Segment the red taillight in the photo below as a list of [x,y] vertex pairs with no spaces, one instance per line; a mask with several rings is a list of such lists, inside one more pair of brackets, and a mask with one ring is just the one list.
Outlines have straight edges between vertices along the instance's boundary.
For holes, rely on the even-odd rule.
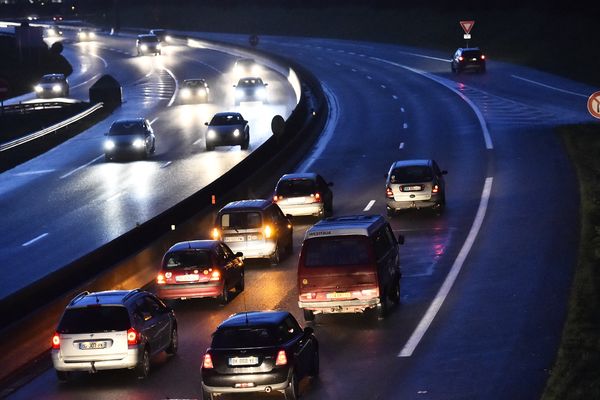
[[60,349],[60,337],[58,333],[55,333],[52,338],[52,349]]
[[277,355],[276,362],[276,366],[286,365],[287,363],[287,358],[286,354],[284,350],[280,350]]
[[322,200],[320,193],[314,193],[316,194],[311,194],[311,196],[314,200],[314,202],[321,202]]
[[391,187],[387,186],[389,187],[386,187],[386,197],[388,198],[392,198],[394,197],[393,192],[391,188]]
[[464,57],[463,56],[459,56],[458,60],[461,61],[465,60],[464,59]]
[[132,326],[127,332],[127,341],[128,345],[137,345],[139,342],[140,337],[139,332],[137,332]]
[[436,183],[436,185],[434,185],[432,189],[432,193],[439,193],[439,187]]
[[277,202],[278,201],[278,197],[279,196],[275,195],[273,197],[273,202]]
[[210,354],[206,353],[203,358],[203,361],[202,368],[209,369],[213,369],[214,367],[211,356]]
[[162,285],[166,283],[164,274],[161,273],[157,275],[156,282],[158,285]]
[[209,280],[213,281],[217,281],[221,279],[221,275],[220,272],[215,270],[211,274],[211,276]]
[[272,228],[268,225],[265,225],[263,229],[263,233],[265,237],[265,238],[270,239],[273,233],[273,232]]
[[482,61],[483,60],[485,59],[485,55],[482,54],[481,57]]

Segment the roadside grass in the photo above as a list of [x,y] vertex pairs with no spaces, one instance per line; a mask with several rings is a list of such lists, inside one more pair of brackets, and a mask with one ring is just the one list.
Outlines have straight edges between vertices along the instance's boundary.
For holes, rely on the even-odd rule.
[[557,358],[542,400],[587,399],[600,399],[600,124],[586,124],[562,127],[558,130],[566,145],[570,157],[576,169],[580,184],[581,202],[581,233],[579,253],[571,294],[567,318]]

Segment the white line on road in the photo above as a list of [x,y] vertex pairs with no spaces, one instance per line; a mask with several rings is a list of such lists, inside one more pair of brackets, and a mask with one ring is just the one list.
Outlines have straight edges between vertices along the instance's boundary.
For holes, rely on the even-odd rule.
[[155,117],[154,119],[150,121],[150,125],[154,124],[154,122],[156,122],[159,118],[160,117]]
[[44,233],[33,239],[27,242],[22,244],[23,247],[26,247],[43,238],[47,236],[48,234],[49,233]]
[[386,89],[386,86],[382,84],[379,86],[383,89]]
[[43,170],[29,171],[17,173],[14,174],[14,176],[20,176],[33,175],[49,173],[56,171],[53,169],[49,169],[47,170]]
[[167,162],[162,165],[161,166],[160,168],[162,169],[167,167],[172,164],[172,161],[169,161]]
[[450,291],[476,239],[483,222],[487,209],[493,181],[493,177],[487,177],[484,186],[478,210],[475,219],[467,237],[460,251],[443,283],[428,309],[409,339],[397,357],[410,357],[420,342],[439,311]]
[[403,129],[407,129],[408,128],[408,124],[407,123],[403,123]]
[[86,167],[103,157],[105,155],[100,155],[89,162],[67,173],[61,176],[60,179],[63,179],[73,174]]
[[576,96],[582,97],[587,99],[590,95],[587,95],[562,89],[539,82],[528,79],[515,75],[511,75],[511,77],[536,85],[564,93],[569,94]]
[[357,69],[353,68],[350,70],[353,72],[357,72]]
[[162,68],[170,75],[173,80],[175,84],[175,89],[171,98],[168,104],[167,103],[167,107],[170,107],[174,102],[176,98],[176,94],[178,93],[178,83],[176,78],[173,72],[169,69],[165,67]]
[[399,149],[403,149],[404,147],[404,142],[401,142],[399,146]]
[[405,110],[402,106],[401,108],[401,112],[403,112],[404,114]]
[[108,202],[112,201],[120,197],[125,193],[121,192],[118,192],[120,193],[117,193],[110,197],[106,200]]
[[399,99],[398,98],[398,96],[396,95],[392,95],[392,98],[395,100]]
[[374,79],[369,75],[368,75],[365,77],[369,80],[370,80]]
[[374,204],[375,204],[376,200],[371,200],[366,206],[363,210],[364,212],[365,210],[365,212],[370,210]]

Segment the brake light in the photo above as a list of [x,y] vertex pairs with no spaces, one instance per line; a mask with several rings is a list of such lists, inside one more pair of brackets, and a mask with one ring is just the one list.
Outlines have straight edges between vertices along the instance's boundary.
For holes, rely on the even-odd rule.
[[314,202],[321,202],[322,199],[320,193],[314,193],[316,194],[311,194],[311,198],[312,197],[314,198]]
[[268,225],[267,225],[263,228],[263,232],[266,239],[271,238],[273,232],[271,227]]
[[217,281],[221,279],[221,275],[220,272],[215,270],[215,271],[212,272],[210,279],[212,281]]
[[139,344],[140,338],[139,332],[137,332],[132,326],[127,332],[127,341],[128,345],[135,345]]
[[464,57],[463,56],[459,56],[458,59],[459,61],[463,61],[464,59]]
[[482,54],[481,57],[482,61],[483,60],[485,59],[485,55]]
[[220,234],[219,229],[215,227],[212,231],[211,234],[212,238],[215,240],[219,240],[220,238]]
[[278,366],[286,365],[288,361],[287,362],[287,357],[285,352],[284,350],[280,350],[277,355],[275,365]]
[[275,195],[273,197],[273,202],[277,202],[278,201],[278,197],[279,196]]
[[209,353],[206,353],[203,358],[203,361],[202,368],[209,369],[213,369],[214,367],[211,356]]
[[386,189],[386,197],[388,198],[392,198],[394,197],[393,192],[391,188],[392,187],[387,186]]
[[52,340],[52,349],[56,349],[56,350],[60,349],[60,337],[58,333],[57,332],[53,335]]
[[157,275],[156,282],[158,285],[162,285],[166,283],[164,274],[161,273]]
[[438,193],[439,191],[439,187],[436,183],[436,185],[434,185],[432,189],[432,193]]

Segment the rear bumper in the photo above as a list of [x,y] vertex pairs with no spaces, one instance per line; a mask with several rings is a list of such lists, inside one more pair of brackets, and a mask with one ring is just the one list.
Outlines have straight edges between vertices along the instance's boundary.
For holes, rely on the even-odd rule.
[[87,357],[85,361],[79,360],[75,357],[65,360],[62,356],[59,350],[51,350],[51,356],[54,367],[57,371],[63,371],[67,372],[76,371],[92,372],[95,370],[131,369],[137,366],[139,353],[137,348],[128,349],[128,351],[124,357],[116,359],[97,361],[90,361],[93,357]]
[[410,199],[398,201],[393,199],[387,199],[386,202],[387,208],[393,210],[415,209],[424,208],[431,208],[440,206],[443,198],[439,195],[432,195],[429,200],[410,200]]
[[217,297],[221,295],[223,287],[223,282],[218,282],[216,283],[203,283],[193,284],[171,285],[157,285],[157,296],[163,299],[196,298],[213,297]]
[[[291,376],[287,368],[266,373],[246,374],[238,374],[228,375],[212,374],[208,375],[204,370],[202,374],[202,386],[205,391],[211,393],[238,393],[261,392],[268,392],[272,390],[281,391],[285,390],[289,385]],[[236,388],[235,385],[240,383],[252,383],[255,387],[240,388]]]
[[358,313],[363,312],[367,309],[373,308],[380,304],[380,299],[376,297],[374,298],[356,300],[358,299],[346,300],[320,301],[299,301],[298,304],[300,308],[310,310],[317,314],[340,313]]
[[276,247],[276,242],[255,242],[257,243],[251,241],[247,242],[226,242],[227,244],[234,253],[238,252],[242,252],[245,258],[253,259],[254,258],[271,258],[274,254]]
[[294,205],[278,204],[278,205],[284,214],[288,215],[297,216],[322,216],[324,213],[324,203],[300,204]]

